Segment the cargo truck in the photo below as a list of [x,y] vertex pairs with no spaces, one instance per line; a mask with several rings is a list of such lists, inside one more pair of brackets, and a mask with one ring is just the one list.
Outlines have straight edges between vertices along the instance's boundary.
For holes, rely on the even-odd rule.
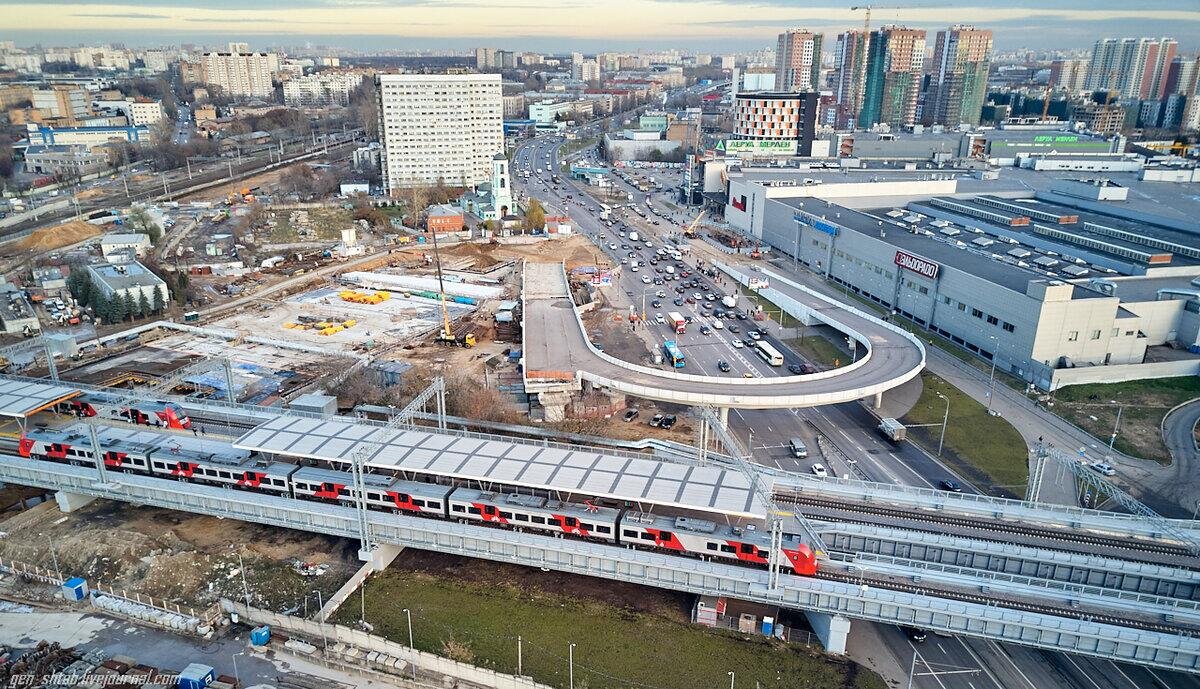
[[667,315],[667,321],[672,326],[676,333],[686,333],[686,320],[679,312],[669,312]]
[[883,435],[889,440],[894,443],[900,442],[906,439],[907,428],[897,420],[893,418],[882,418],[878,428]]

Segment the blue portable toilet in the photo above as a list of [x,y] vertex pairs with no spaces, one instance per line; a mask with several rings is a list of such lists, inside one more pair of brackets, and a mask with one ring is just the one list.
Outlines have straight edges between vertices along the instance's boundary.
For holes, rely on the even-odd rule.
[[769,637],[773,635],[774,623],[774,618],[765,615],[762,620],[762,631],[763,635]]
[[77,576],[67,580],[62,584],[61,589],[65,599],[71,601],[80,601],[87,597],[89,593],[89,588],[85,579]]
[[263,625],[252,630],[250,634],[250,641],[252,645],[261,647],[266,645],[270,640],[270,629],[268,625]]
[[177,684],[178,689],[204,689],[214,681],[214,668],[198,663],[191,663],[179,674]]

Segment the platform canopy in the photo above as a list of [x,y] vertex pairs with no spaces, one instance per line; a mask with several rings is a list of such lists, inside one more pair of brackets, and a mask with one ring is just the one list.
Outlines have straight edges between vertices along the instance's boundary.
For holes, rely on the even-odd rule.
[[12,418],[25,418],[51,407],[60,402],[68,400],[81,394],[81,390],[55,383],[7,379],[2,379],[0,383],[0,416]]
[[640,503],[647,507],[657,505],[732,516],[762,518],[766,512],[743,473],[716,466],[695,466],[634,457],[605,454],[593,448],[510,440],[498,437],[471,437],[432,430],[393,430],[348,419],[320,419],[282,415],[251,429],[233,443],[235,448],[337,463],[350,463],[356,448],[364,442],[370,451],[365,465],[378,470],[403,471],[497,484],[517,489],[536,489]]

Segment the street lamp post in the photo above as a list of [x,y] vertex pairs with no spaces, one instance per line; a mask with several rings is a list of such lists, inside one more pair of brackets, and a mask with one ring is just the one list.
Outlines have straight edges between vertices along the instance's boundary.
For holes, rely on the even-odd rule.
[[946,405],[939,442],[937,454],[940,457],[942,453],[948,420],[948,415],[950,403],[949,397],[941,393],[936,393],[937,397],[941,398],[946,401]]
[[574,686],[573,681],[573,650],[575,647],[575,643],[570,643],[568,648],[569,654],[569,689],[573,689]]
[[323,599],[320,590],[312,591],[318,596],[319,609],[317,614],[318,622],[320,626],[323,641],[323,645],[326,656],[328,655],[328,648],[327,637],[324,628],[324,622],[320,616],[323,609]]
[[1123,410],[1123,405],[1119,405],[1117,415],[1112,433],[1110,434],[1109,448],[1112,449],[1115,443],[1115,440],[1118,434],[1119,427]]
[[727,672],[730,679],[730,689],[734,689],[735,681],[735,675],[734,671]]
[[47,540],[50,552],[57,577],[61,580],[63,577],[57,558],[53,540],[51,535],[47,532]]
[[990,416],[992,412],[992,403],[994,398],[995,390],[994,384],[997,359],[998,339],[994,335],[988,337],[993,341],[992,362],[989,383],[987,412]]
[[[411,613],[410,609],[406,608],[402,610],[406,616],[408,636],[409,638],[409,646],[414,653],[414,660],[415,658],[415,649],[411,618]],[[416,681],[416,670],[415,663],[410,661],[411,672],[413,680]]]
[[240,680],[240,675],[238,669],[236,658],[239,656],[245,656],[244,652],[240,652],[232,655],[231,659],[233,663],[233,667],[235,679],[239,687],[243,685]]

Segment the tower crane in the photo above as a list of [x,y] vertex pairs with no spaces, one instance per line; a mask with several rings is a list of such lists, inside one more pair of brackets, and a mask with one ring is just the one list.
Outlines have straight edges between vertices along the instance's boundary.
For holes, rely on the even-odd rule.
[[916,7],[910,6],[872,5],[860,5],[850,7],[851,11],[864,11],[863,33],[866,35],[870,32],[870,24],[871,14],[873,9],[889,9],[893,10],[906,9],[913,9]]
[[439,290],[439,300],[443,317],[443,328],[439,333],[436,340],[439,344],[469,348],[474,347],[476,343],[475,333],[468,333],[456,336],[453,331],[446,301],[446,296],[436,230],[431,232],[433,240],[434,252]]

